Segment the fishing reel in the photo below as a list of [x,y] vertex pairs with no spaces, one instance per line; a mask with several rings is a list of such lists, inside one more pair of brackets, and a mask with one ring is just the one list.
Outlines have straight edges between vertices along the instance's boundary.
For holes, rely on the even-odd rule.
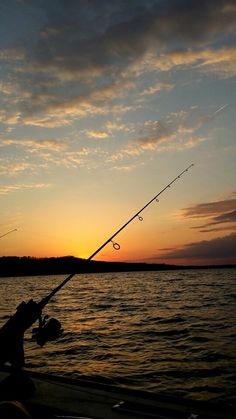
[[36,341],[39,346],[44,346],[46,342],[55,340],[59,338],[62,334],[63,330],[61,327],[61,323],[56,319],[55,318],[51,318],[50,319],[48,315],[46,315],[42,318],[40,314],[39,321],[39,326],[35,328],[33,328],[32,333],[32,339]]

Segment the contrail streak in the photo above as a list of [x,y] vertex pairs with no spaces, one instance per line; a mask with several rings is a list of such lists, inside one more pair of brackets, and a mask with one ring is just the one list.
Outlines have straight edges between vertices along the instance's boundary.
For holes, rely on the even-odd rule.
[[226,104],[222,106],[217,110],[212,114],[215,115],[229,105],[227,104]]

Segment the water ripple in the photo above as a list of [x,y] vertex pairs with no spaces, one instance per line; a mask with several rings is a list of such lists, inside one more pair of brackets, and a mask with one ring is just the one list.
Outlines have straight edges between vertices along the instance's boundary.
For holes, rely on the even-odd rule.
[[[35,370],[75,377],[81,377],[118,385],[154,391],[168,392],[190,398],[224,400],[235,404],[236,360],[236,312],[235,308],[236,296],[235,270],[193,270],[179,271],[114,273],[78,275],[61,290],[48,306],[44,313],[57,318],[61,321],[64,332],[58,341],[48,343],[41,349],[32,342],[30,332],[26,333],[26,354],[27,366]],[[46,277],[9,278],[0,280],[0,308],[0,319],[2,325],[14,311],[17,305],[28,296],[38,301],[63,280],[63,276],[50,276]]]

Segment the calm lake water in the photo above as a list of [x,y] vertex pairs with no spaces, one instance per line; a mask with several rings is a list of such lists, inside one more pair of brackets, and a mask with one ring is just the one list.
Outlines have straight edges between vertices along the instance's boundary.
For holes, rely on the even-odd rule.
[[[34,370],[77,377],[85,376],[92,379],[123,386],[156,392],[160,391],[195,399],[220,400],[236,403],[236,269],[200,270],[90,274],[77,275],[54,297],[45,309],[45,313],[60,320],[64,330],[63,335],[55,342],[49,342],[42,348],[32,341],[30,332],[26,333],[25,351],[27,368]],[[20,302],[32,298],[38,302],[65,278],[64,276],[39,276],[41,277],[0,278],[0,324],[2,325]]]

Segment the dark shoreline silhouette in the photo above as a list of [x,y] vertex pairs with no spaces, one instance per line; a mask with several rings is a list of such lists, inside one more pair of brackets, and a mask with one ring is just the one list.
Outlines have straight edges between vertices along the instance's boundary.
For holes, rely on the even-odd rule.
[[196,265],[181,265],[161,264],[143,263],[121,262],[88,261],[85,259],[78,258],[71,256],[59,257],[39,258],[24,256],[25,257],[11,256],[0,257],[0,277],[30,276],[43,275],[52,275],[78,273],[91,273],[114,272],[143,271],[154,271],[190,269],[235,268],[236,264],[228,265],[204,265],[200,266]]

